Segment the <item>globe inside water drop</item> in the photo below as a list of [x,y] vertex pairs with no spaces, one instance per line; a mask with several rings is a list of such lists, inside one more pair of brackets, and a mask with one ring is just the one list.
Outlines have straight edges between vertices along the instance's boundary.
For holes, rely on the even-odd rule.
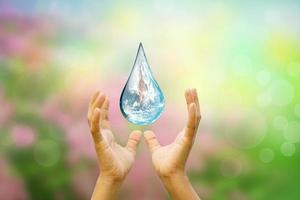
[[131,72],[122,92],[120,99],[120,109],[124,117],[130,122],[139,125],[148,125],[154,122],[158,119],[162,112],[164,108],[164,96],[158,84],[154,78],[153,74],[147,61],[143,47],[141,43],[140,43],[134,63]]

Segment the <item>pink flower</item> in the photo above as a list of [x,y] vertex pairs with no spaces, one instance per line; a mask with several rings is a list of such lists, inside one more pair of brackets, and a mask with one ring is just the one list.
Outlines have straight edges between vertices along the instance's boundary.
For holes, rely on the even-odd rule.
[[144,149],[144,150],[141,154],[137,156],[134,164],[126,180],[127,181],[125,191],[127,191],[126,195],[124,199],[126,200],[130,200],[151,199],[161,200],[165,199],[165,194],[162,187],[159,179],[157,175],[156,175],[152,166],[151,160],[151,156],[148,151]]
[[16,146],[21,147],[25,147],[33,144],[36,140],[36,134],[34,130],[30,127],[25,125],[14,125],[12,128],[11,132],[11,136],[13,141],[16,145]]
[[11,117],[13,113],[13,109],[12,105],[8,102],[0,102],[1,107],[0,118],[0,125],[5,124]]
[[13,113],[13,109],[14,111],[12,104],[5,99],[4,96],[4,92],[2,88],[0,86],[0,105],[1,109],[0,114],[0,127],[3,123],[4,124],[9,121]]
[[55,123],[57,125],[61,128],[65,130],[71,125],[72,119],[70,115],[64,111],[59,100],[57,98],[53,98],[46,102],[40,109],[41,116],[43,116],[43,117],[51,122]]
[[25,50],[28,42],[24,38],[17,35],[9,35],[9,37],[6,37],[4,41],[5,46],[8,53],[9,54],[13,54],[18,55],[22,54]]
[[72,185],[74,189],[76,194],[84,199],[90,199],[91,195],[92,195],[93,189],[97,179],[98,175],[98,168],[90,168],[79,171],[77,171],[74,176],[72,181],[73,181]]
[[27,195],[23,185],[22,181],[15,177],[9,174],[8,170],[8,166],[6,162],[0,157],[0,197],[7,200],[25,200],[27,199]]
[[65,135],[69,148],[69,160],[70,164],[74,164],[78,162],[81,158],[87,158],[91,160],[95,160],[96,156],[94,148],[93,140],[90,134],[86,121],[84,119],[84,122],[82,121],[72,123],[73,125],[69,127],[66,131]]
[[0,10],[1,15],[0,26],[6,27],[13,24],[13,29],[8,31],[5,29],[0,29],[0,43],[1,47],[0,51],[0,55],[6,58],[12,58],[16,57],[24,62],[23,67],[27,69],[28,72],[35,73],[40,72],[48,61],[51,54],[51,49],[46,45],[39,45],[40,38],[53,37],[53,34],[47,34],[47,31],[53,32],[51,29],[51,23],[44,23],[48,21],[42,20],[42,18],[38,20],[27,16],[22,15],[22,16],[14,12],[10,12],[3,14]]

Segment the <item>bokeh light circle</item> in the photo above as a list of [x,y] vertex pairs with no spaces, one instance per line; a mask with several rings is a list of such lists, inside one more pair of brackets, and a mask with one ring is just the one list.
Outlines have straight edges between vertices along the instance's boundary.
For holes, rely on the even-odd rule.
[[274,154],[273,150],[272,150],[268,148],[265,148],[261,150],[260,155],[260,160],[265,163],[270,163],[274,158]]
[[270,81],[271,80],[271,76],[269,72],[265,70],[263,70],[259,71],[256,75],[256,79],[259,84],[263,86],[267,85]]
[[300,104],[297,104],[294,109],[294,112],[296,116],[300,118]]
[[280,115],[275,117],[274,117],[273,121],[273,125],[275,129],[280,130],[285,130],[283,129],[287,126],[288,122],[288,119],[285,117]]
[[295,143],[300,142],[300,122],[298,121],[292,121],[290,122],[289,122],[287,126],[285,128],[284,132],[284,136],[287,141]]
[[286,142],[282,144],[281,147],[281,153],[285,156],[291,156],[295,153],[296,149],[294,143]]
[[237,108],[232,113],[228,113],[226,119],[224,119],[225,123],[224,133],[229,142],[235,146],[243,149],[252,148],[258,145],[264,138],[266,133],[267,127],[266,119],[263,114],[258,111],[254,109],[246,108]]
[[59,150],[58,145],[55,141],[51,140],[42,140],[37,143],[34,149],[34,157],[37,163],[43,166],[47,166],[46,167],[55,165],[58,161],[61,155]]
[[236,177],[240,175],[242,170],[242,164],[239,159],[233,158],[227,158],[223,160],[221,164],[221,172],[224,177],[232,178]]
[[268,106],[271,102],[272,98],[266,93],[264,93],[262,94],[258,96],[257,95],[256,101],[259,106],[264,107]]
[[283,80],[278,80],[272,82],[267,91],[267,93],[271,96],[272,100],[272,104],[276,106],[283,106],[287,105],[293,100],[294,96],[294,89],[292,85],[292,84],[287,81]]
[[249,56],[243,55],[238,55],[234,57],[232,61],[232,65],[234,72],[235,73],[242,76],[246,76],[250,74],[252,71],[253,70],[252,61]]

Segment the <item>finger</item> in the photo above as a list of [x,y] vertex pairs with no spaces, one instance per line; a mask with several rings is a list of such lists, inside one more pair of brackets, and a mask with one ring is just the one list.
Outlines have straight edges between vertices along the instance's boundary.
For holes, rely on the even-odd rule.
[[185,93],[185,96],[187,104],[187,108],[189,109],[189,105],[192,103],[195,103],[196,105],[196,130],[198,126],[201,118],[201,115],[199,102],[197,92],[195,88],[192,89],[187,89]]
[[106,97],[101,107],[100,111],[101,111],[100,115],[101,127],[105,129],[109,129],[111,128],[110,125],[108,117],[109,107],[109,101],[107,97]]
[[106,97],[101,107],[101,111],[102,113],[101,118],[104,119],[108,120],[109,105],[109,101],[107,97]]
[[100,92],[101,91],[97,91],[91,98],[90,102],[89,103],[88,111],[87,115],[89,126],[90,124],[90,122],[92,114],[93,113],[92,106],[94,102],[98,96]]
[[92,105],[100,93],[100,91],[98,91],[92,96],[91,101],[91,103]]
[[148,147],[152,153],[158,148],[160,147],[160,145],[155,135],[152,131],[145,131],[144,133],[144,137],[146,141]]
[[191,95],[191,89],[187,89],[185,92],[185,96],[187,107],[188,110],[189,106],[193,101],[193,99]]
[[196,131],[198,127],[201,119],[201,115],[199,102],[197,92],[195,88],[191,90],[191,94],[193,101],[196,105]]
[[100,131],[100,109],[98,108],[96,108],[93,113],[92,119],[91,122],[91,131],[95,144],[97,144],[103,139]]
[[192,142],[195,135],[197,129],[197,125],[196,110],[196,105],[195,103],[191,103],[189,106],[188,111],[188,118],[186,126],[185,135],[189,142]]
[[105,98],[106,98],[104,94],[101,93],[101,95],[100,93],[94,102],[92,106],[92,110],[94,110],[96,108],[101,108],[102,105],[105,100]]
[[198,97],[197,90],[194,88],[192,91],[193,100],[196,104],[196,112],[197,118],[198,124],[201,118],[201,111],[199,102]]
[[136,130],[132,132],[129,136],[128,142],[126,146],[126,148],[130,151],[135,154],[136,152],[136,150],[141,138],[141,131]]

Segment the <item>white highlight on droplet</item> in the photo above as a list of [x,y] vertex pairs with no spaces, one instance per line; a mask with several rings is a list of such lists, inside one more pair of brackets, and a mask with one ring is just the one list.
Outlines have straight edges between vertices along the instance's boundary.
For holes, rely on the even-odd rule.
[[280,130],[285,130],[283,129],[287,126],[288,122],[288,119],[286,117],[282,116],[276,116],[273,120],[273,125],[275,129]]
[[265,163],[270,163],[274,158],[274,154],[273,150],[272,150],[268,148],[265,148],[261,150],[260,155],[260,160]]
[[292,84],[285,80],[278,80],[272,82],[267,91],[267,93],[271,96],[272,100],[272,104],[278,106],[284,106],[290,104],[294,97],[294,89]]
[[291,123],[290,121],[286,127],[285,126],[284,135],[285,139],[290,142],[297,143],[295,142],[300,142],[300,122],[298,121],[291,121]]
[[289,142],[286,142],[282,144],[281,147],[281,153],[285,156],[292,156],[295,152],[296,149],[294,144]]

